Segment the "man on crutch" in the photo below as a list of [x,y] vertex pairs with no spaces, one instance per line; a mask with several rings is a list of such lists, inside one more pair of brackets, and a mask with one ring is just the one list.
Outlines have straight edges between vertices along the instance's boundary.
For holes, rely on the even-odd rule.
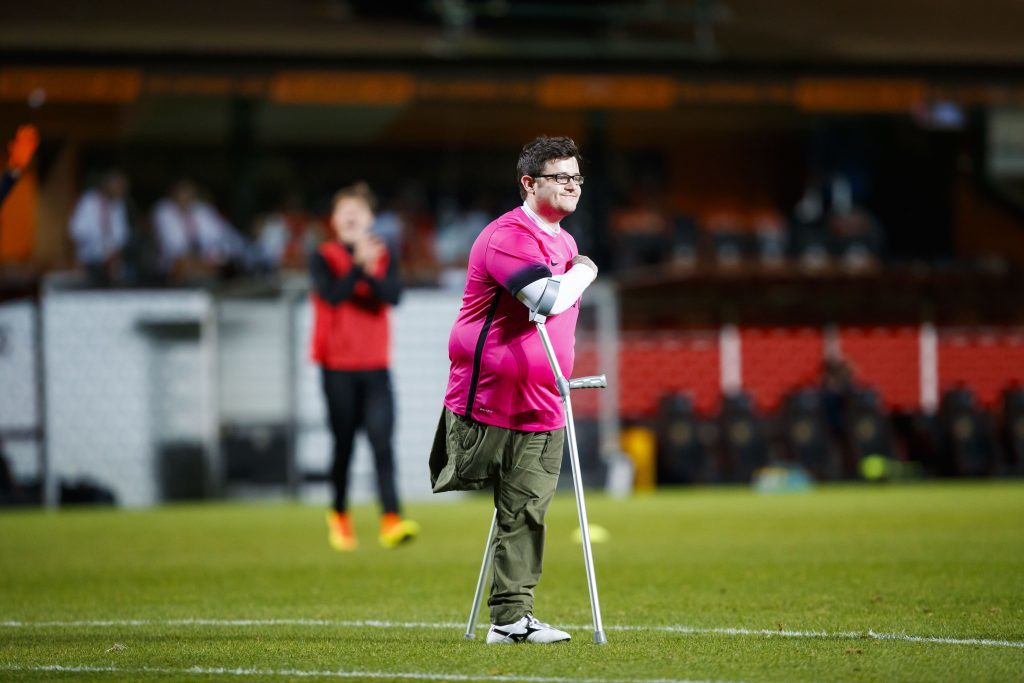
[[554,495],[562,460],[565,421],[560,394],[531,312],[546,316],[546,327],[562,373],[571,377],[574,354],[574,338],[581,294],[597,276],[597,267],[590,258],[579,254],[575,241],[559,224],[575,211],[583,186],[578,147],[569,137],[539,137],[523,147],[516,170],[523,204],[496,219],[479,234],[471,250],[462,305],[448,342],[451,367],[444,409],[430,456],[433,492],[493,488],[496,519],[489,604],[491,625],[486,643],[549,643],[570,640],[570,635],[534,618],[534,590],[542,571],[546,510]]

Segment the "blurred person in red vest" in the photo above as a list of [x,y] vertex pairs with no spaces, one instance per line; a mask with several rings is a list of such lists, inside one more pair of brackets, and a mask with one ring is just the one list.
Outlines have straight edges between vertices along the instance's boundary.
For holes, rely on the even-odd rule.
[[314,314],[311,356],[322,367],[322,382],[334,444],[332,474],[335,495],[333,508],[328,514],[329,543],[338,551],[354,550],[358,544],[347,505],[348,475],[356,430],[364,429],[373,450],[382,515],[378,540],[382,546],[391,548],[418,535],[420,525],[401,517],[396,487],[392,442],[394,406],[389,369],[389,309],[398,303],[401,291],[397,260],[384,243],[370,231],[374,221],[375,197],[366,183],[358,182],[339,191],[334,198],[330,225],[334,238],[323,243],[311,259]]

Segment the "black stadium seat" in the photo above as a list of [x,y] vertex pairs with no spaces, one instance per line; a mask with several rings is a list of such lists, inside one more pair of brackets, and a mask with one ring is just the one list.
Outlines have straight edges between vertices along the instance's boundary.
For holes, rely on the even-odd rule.
[[1008,468],[1011,474],[1024,475],[1024,386],[1018,386],[1009,387],[1003,394],[1002,406],[1004,443],[1006,444],[1006,456]]
[[940,421],[948,455],[947,463],[952,466],[953,473],[960,476],[989,476],[995,473],[996,459],[994,432],[991,416],[979,407],[973,391],[965,386],[959,386],[946,392],[943,398],[940,413]]
[[809,388],[802,388],[790,393],[784,401],[783,422],[784,440],[794,460],[807,469],[817,480],[827,480],[836,478],[838,474],[838,465],[836,457],[830,446],[819,392]]
[[850,445],[854,458],[858,462],[869,455],[880,455],[890,458],[894,457],[891,428],[888,421],[882,410],[878,394],[875,390],[868,388],[859,388],[854,393],[849,416],[850,424],[849,433]]
[[659,485],[669,484],[706,483],[714,480],[715,474],[713,464],[700,437],[700,423],[694,412],[692,402],[687,394],[671,393],[663,396],[660,402],[656,428],[658,449],[657,460],[657,476]]
[[737,482],[750,482],[754,471],[768,464],[770,451],[764,419],[756,410],[749,395],[744,392],[737,392],[724,397],[720,420],[720,441],[724,470],[729,473],[729,480]]

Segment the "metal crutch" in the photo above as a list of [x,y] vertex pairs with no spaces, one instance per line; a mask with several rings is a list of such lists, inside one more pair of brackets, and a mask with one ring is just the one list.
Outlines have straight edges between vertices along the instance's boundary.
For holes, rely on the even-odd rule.
[[497,523],[497,510],[495,510],[491,523],[479,576],[464,637],[468,639],[475,639],[474,631],[479,609],[481,604],[486,580],[493,558],[494,548],[493,544],[496,533]]
[[[582,539],[584,559],[593,618],[595,644],[606,644],[607,640],[602,621],[596,583],[580,467],[577,442],[569,393],[572,389],[603,388],[607,386],[607,380],[605,375],[583,377],[567,381],[562,373],[544,324],[545,316],[532,311],[531,320],[535,323],[554,375],[563,403],[566,419],[566,432],[570,448],[570,461]],[[495,510],[468,622],[464,637],[471,640],[475,637],[473,633],[487,575],[493,556],[493,544],[497,523]]]
[[607,386],[607,381],[604,375],[580,378],[570,381],[566,380],[561,371],[552,345],[544,324],[545,317],[537,313],[531,316],[535,323],[553,372],[563,403],[566,420],[566,433],[570,449],[570,458],[577,510],[582,538],[583,552],[592,612],[594,630],[593,637],[595,644],[606,644],[607,640],[602,621],[593,562],[588,520],[586,512],[578,449],[570,397],[570,390],[576,388],[602,388]]

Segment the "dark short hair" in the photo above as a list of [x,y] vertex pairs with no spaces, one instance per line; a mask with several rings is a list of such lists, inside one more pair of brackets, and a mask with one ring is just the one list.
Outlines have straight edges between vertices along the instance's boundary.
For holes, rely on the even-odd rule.
[[359,181],[342,188],[336,192],[333,198],[332,207],[337,207],[338,203],[345,199],[353,198],[362,200],[366,203],[371,212],[376,211],[376,198],[369,186],[365,181]]
[[522,200],[526,198],[526,193],[520,181],[523,176],[529,176],[534,177],[543,173],[544,166],[548,161],[573,158],[582,166],[582,158],[576,144],[571,138],[564,136],[553,137],[541,136],[523,146],[517,165],[517,182]]

